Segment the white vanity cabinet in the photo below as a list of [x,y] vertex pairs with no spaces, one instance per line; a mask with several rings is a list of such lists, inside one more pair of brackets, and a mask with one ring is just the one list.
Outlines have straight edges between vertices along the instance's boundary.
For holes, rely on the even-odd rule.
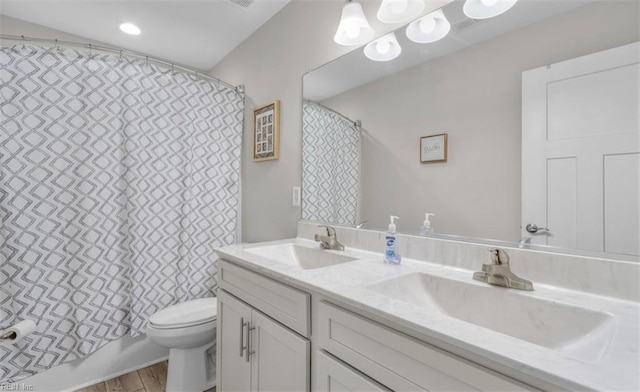
[[[266,310],[293,313],[287,320],[295,320],[300,307],[296,305],[296,300],[308,303],[308,294],[283,285],[254,273],[221,261],[222,266],[219,270],[220,289],[218,293],[217,363],[218,391],[310,391],[310,341],[267,315],[258,307],[251,306],[249,302],[258,299],[267,301],[274,296],[291,295],[287,301],[270,303]],[[255,291],[248,297],[243,283],[254,287]]]
[[[324,301],[320,301],[316,307],[318,348],[329,353],[337,358],[337,364],[344,364],[367,376],[360,376],[395,391],[437,390],[442,391],[530,391],[535,389],[503,375],[454,355],[371,320]],[[324,374],[323,365],[319,364],[316,369],[319,379],[316,385],[319,390],[324,391],[347,390],[351,389],[331,388],[331,379],[338,380],[337,376]],[[320,363],[327,359],[318,359]],[[323,358],[320,354],[315,358]]]
[[218,323],[217,340],[218,392],[235,391],[405,391],[435,390],[450,391],[522,391],[535,389],[516,380],[441,349],[392,328],[384,321],[362,310],[352,311],[342,307],[341,302],[309,289],[312,294],[224,260],[219,260]]

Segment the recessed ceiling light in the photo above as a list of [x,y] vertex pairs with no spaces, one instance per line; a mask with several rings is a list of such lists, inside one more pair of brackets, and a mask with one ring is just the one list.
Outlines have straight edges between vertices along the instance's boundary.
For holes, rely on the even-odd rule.
[[123,23],[119,25],[120,30],[127,34],[134,35],[138,35],[142,32],[141,31],[137,26],[131,23]]

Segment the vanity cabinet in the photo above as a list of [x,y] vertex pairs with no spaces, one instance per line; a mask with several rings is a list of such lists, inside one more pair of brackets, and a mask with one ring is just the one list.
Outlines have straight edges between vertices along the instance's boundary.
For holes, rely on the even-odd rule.
[[218,290],[218,315],[220,319],[218,326],[217,336],[220,371],[218,375],[218,391],[309,391],[309,382],[310,342],[241,301],[223,290]]
[[218,321],[217,340],[218,392],[233,391],[416,391],[420,390],[509,391],[536,390],[530,386],[401,332],[363,310],[351,311],[333,299],[312,291],[313,295],[282,282],[224,260],[218,260]]
[[[535,390],[524,384],[406,335],[400,332],[324,301],[319,301],[317,311],[319,348],[331,354],[348,366],[369,377],[376,383],[395,391],[437,390],[476,391],[520,391]],[[318,383],[318,389],[325,391],[335,391],[330,386],[322,366],[317,366],[316,373],[326,380]]]
[[217,344],[217,390],[221,392],[232,391],[310,391],[310,340],[298,331],[308,332],[309,294],[305,293],[224,261],[220,259],[218,279],[220,288],[217,293],[218,305]]

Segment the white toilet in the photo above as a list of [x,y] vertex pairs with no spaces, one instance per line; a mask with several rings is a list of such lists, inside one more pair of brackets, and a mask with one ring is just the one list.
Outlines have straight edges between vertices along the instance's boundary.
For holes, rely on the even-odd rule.
[[204,298],[189,301],[168,307],[152,315],[146,328],[147,335],[154,343],[170,348],[166,392],[201,392],[211,388],[215,385],[215,365],[209,357],[215,358],[215,343],[217,308],[216,298]]

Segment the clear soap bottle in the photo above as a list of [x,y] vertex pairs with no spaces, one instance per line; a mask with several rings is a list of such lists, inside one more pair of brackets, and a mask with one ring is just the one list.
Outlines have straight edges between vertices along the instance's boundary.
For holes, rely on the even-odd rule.
[[434,233],[433,228],[431,224],[430,218],[431,216],[435,216],[435,214],[431,213],[426,213],[425,216],[425,221],[424,219],[423,224],[420,228],[420,235],[423,236],[427,236]]

